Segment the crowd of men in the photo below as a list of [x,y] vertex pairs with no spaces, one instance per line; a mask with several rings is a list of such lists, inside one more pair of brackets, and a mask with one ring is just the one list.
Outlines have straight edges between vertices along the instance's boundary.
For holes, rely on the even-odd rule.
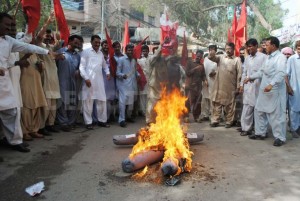
[[[191,112],[196,122],[211,121],[211,127],[217,127],[221,121],[225,121],[225,128],[229,128],[240,122],[241,126],[241,136],[248,135],[250,139],[264,139],[271,130],[275,138],[274,146],[281,146],[286,140],[286,112],[288,108],[290,127],[294,138],[299,137],[300,116],[300,86],[297,81],[300,75],[297,69],[300,65],[300,40],[296,44],[296,54],[288,48],[289,59],[279,51],[279,40],[274,37],[267,38],[260,48],[256,39],[249,39],[240,51],[241,57],[234,56],[234,43],[226,43],[225,50],[226,54],[217,55],[217,45],[208,46],[209,53],[207,57],[203,58],[203,50],[197,50],[195,60],[188,59],[187,66],[180,66],[181,57],[177,56],[176,40],[167,37],[151,56],[148,45],[142,45],[142,55],[137,60],[134,56],[134,44],[129,44],[124,47],[124,55],[121,51],[121,45],[117,40],[111,45],[114,50],[114,56],[110,58],[108,42],[95,35],[91,37],[91,47],[83,50],[83,38],[78,35],[71,35],[67,42],[61,41],[58,34],[54,34],[47,28],[53,21],[53,13],[35,37],[28,33],[16,33],[15,20],[9,15],[5,13],[0,13],[0,86],[0,106],[1,132],[4,136],[0,144],[21,152],[29,152],[28,144],[24,142],[50,135],[54,132],[69,132],[75,129],[82,114],[86,129],[92,129],[95,125],[106,128],[110,127],[109,122],[117,121],[120,127],[126,127],[128,122],[134,122],[134,118],[139,114],[144,117],[148,125],[155,122],[155,115],[154,107],[164,89],[171,92],[175,87],[179,90],[188,98],[186,104],[188,111],[182,119],[187,123]],[[146,84],[140,84],[142,73],[146,76]],[[116,70],[111,66],[112,62],[116,65]],[[142,72],[138,71],[138,66],[142,68]]]

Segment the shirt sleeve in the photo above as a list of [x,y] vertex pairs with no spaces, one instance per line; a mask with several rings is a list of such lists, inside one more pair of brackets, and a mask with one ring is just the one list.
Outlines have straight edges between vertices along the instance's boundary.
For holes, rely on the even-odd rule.
[[242,64],[240,58],[237,58],[237,79],[236,77],[237,81],[237,88],[241,87],[240,86],[242,74]]
[[277,57],[279,57],[277,61],[276,73],[274,77],[271,81],[270,83],[272,86],[277,85],[283,81],[285,76],[286,76],[286,57],[284,55],[280,55]]
[[88,57],[86,51],[83,51],[82,54],[80,62],[79,69],[81,77],[85,80],[89,80],[89,77],[86,71],[87,63],[88,58],[86,57]]
[[291,67],[292,59],[294,58],[290,57],[287,61],[287,71],[286,72],[288,77],[292,76],[291,75]]
[[48,54],[49,51],[43,48],[33,45],[24,43],[17,40],[11,37],[7,36],[5,36],[8,41],[9,39],[9,42],[12,46],[12,52],[21,52],[25,54],[28,53],[33,53],[45,55]]
[[161,55],[161,50],[162,46],[160,45],[159,47],[155,52],[153,56],[149,58],[150,62],[150,68],[154,67],[154,65],[160,57]]
[[242,74],[241,79],[240,86],[243,86],[244,85],[244,81],[248,75],[247,76],[248,66],[248,60],[246,57],[244,64],[244,68],[242,68]]
[[110,75],[110,72],[109,67],[102,53],[102,66],[106,74],[106,75]]
[[122,57],[119,61],[118,63],[117,61],[117,67],[116,76],[120,79],[122,79],[124,75],[123,71],[122,73],[123,63],[124,59]]

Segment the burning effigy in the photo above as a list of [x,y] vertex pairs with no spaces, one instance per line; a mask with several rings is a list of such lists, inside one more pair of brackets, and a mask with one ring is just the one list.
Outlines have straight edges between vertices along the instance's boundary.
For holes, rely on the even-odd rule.
[[[184,97],[178,89],[175,89],[171,92],[167,92],[166,88],[163,88],[160,99],[155,106],[154,109],[157,115],[155,123],[150,124],[149,127],[140,129],[138,134],[123,138],[128,144],[135,144],[129,156],[122,163],[122,168],[124,172],[130,173],[143,168],[151,164],[162,161],[160,168],[162,171],[164,176],[176,176],[183,172],[190,172],[192,168],[192,157],[193,153],[190,149],[190,145],[189,141],[203,141],[203,135],[194,133],[195,134],[189,134],[185,132],[186,128],[181,125],[181,116],[188,111],[185,105],[186,97]],[[114,137],[114,142],[120,142],[120,136]],[[143,171],[145,175],[146,168]]]

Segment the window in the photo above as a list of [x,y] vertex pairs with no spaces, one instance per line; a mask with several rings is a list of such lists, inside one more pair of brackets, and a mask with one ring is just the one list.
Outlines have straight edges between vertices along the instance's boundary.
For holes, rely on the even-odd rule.
[[130,8],[130,12],[131,14],[135,19],[144,20],[144,13],[136,10],[132,8]]
[[78,28],[76,26],[72,26],[72,30],[76,30]]
[[83,11],[84,9],[84,0],[61,0],[61,4],[64,9],[79,11]]
[[155,17],[151,16],[148,16],[148,21],[151,25],[155,25]]
[[84,37],[91,37],[93,35],[94,31],[94,27],[86,26],[81,26],[81,35]]

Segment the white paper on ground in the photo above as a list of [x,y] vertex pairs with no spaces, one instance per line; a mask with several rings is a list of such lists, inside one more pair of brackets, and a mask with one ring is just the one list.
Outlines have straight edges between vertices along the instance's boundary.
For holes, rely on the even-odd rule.
[[26,188],[25,190],[29,195],[34,196],[41,193],[44,189],[45,186],[43,181],[40,182],[35,184],[31,186]]

